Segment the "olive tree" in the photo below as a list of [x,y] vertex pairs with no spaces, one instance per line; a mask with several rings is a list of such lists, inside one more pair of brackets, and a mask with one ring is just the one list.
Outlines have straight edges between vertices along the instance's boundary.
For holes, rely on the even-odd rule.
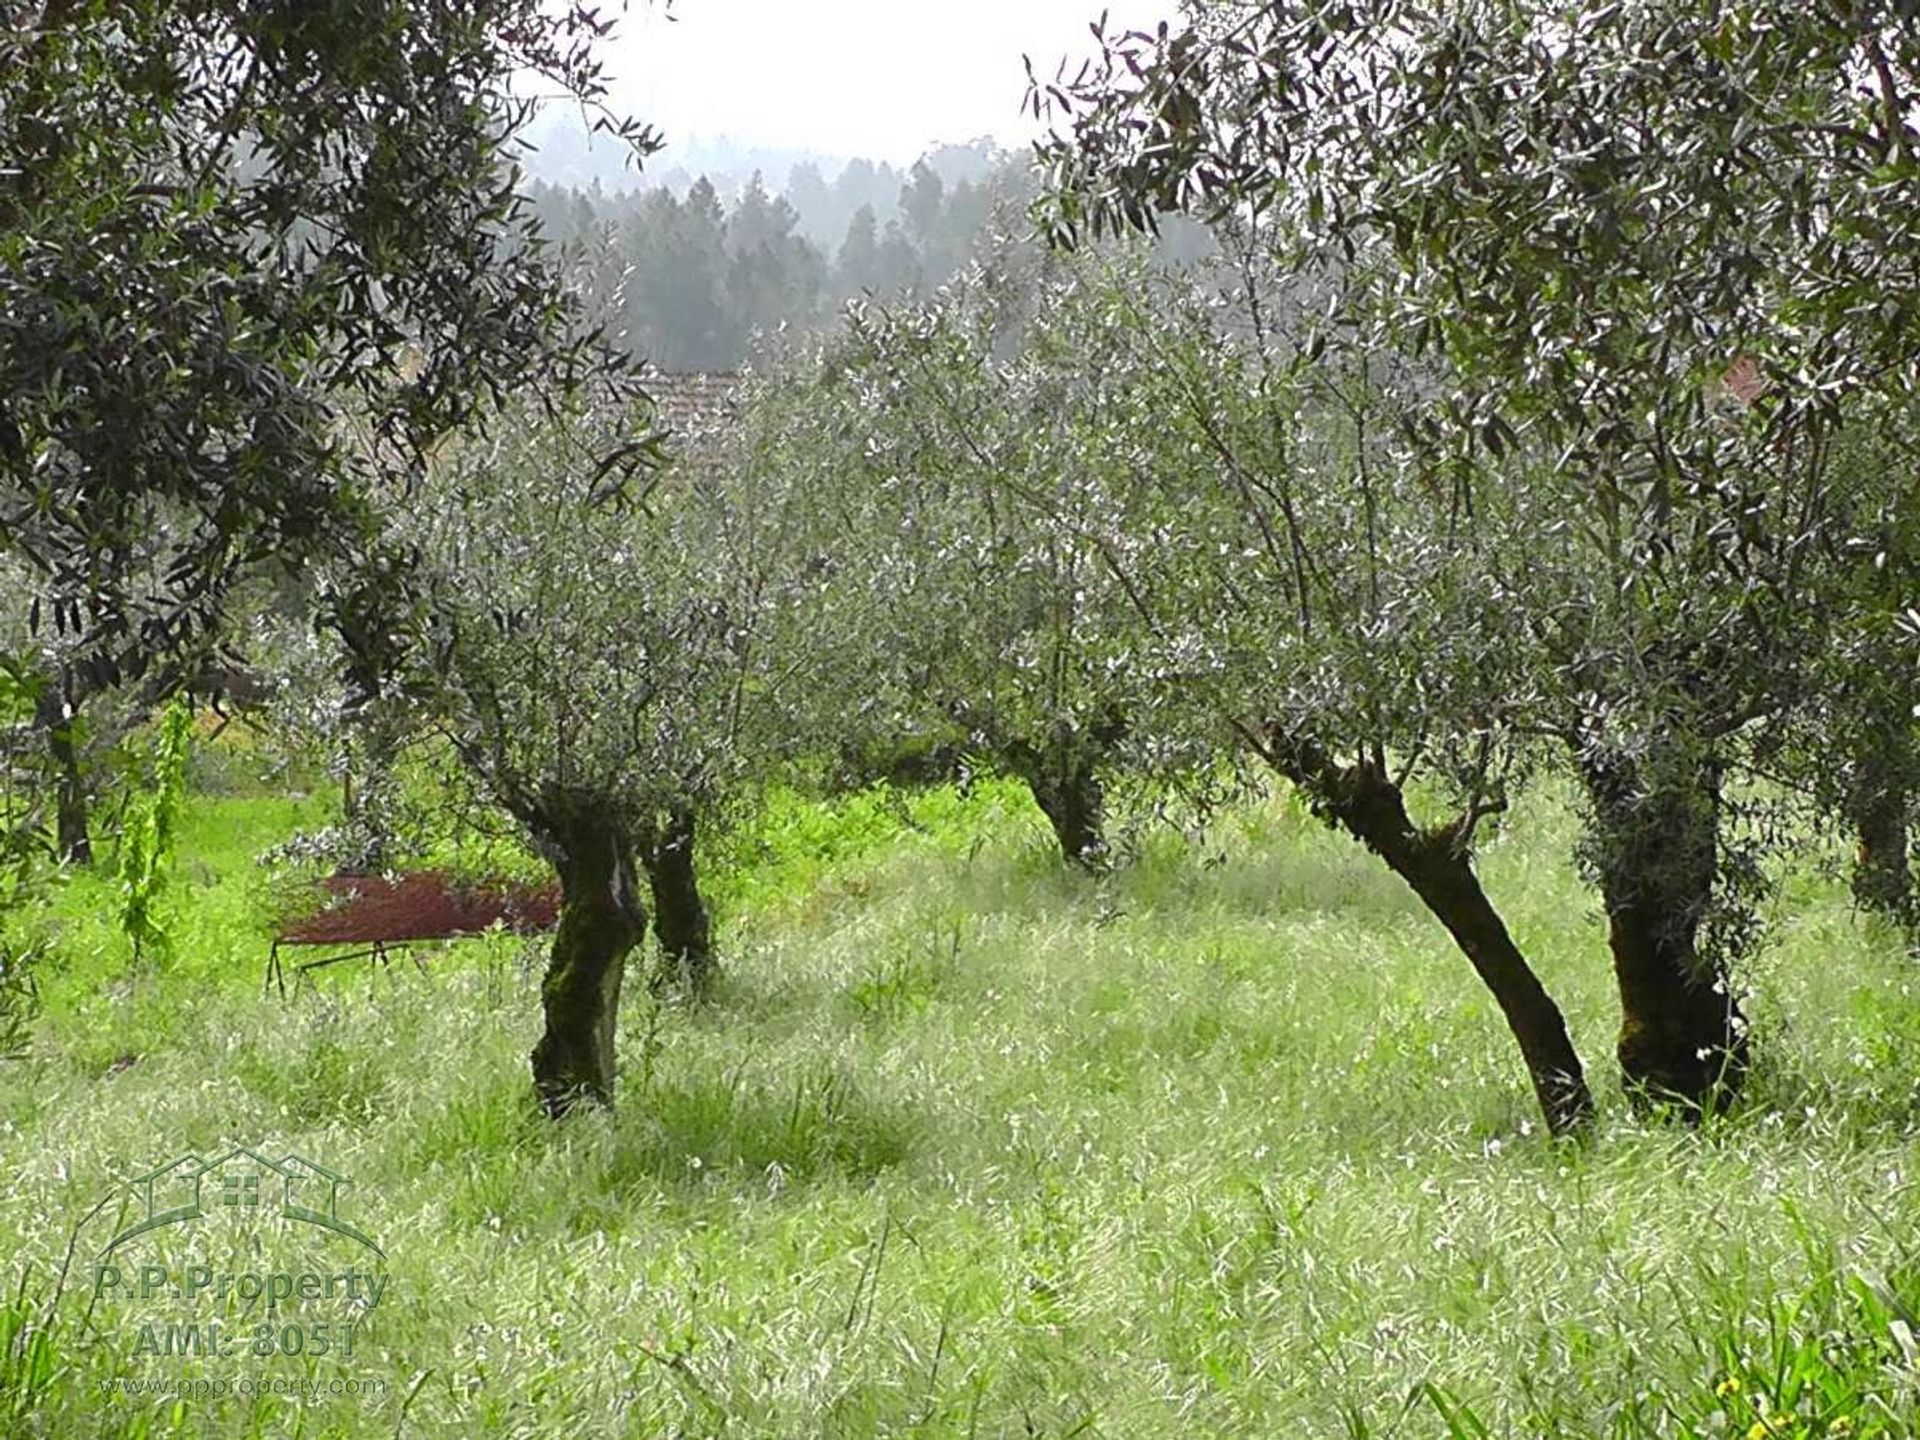
[[915,735],[967,751],[1025,783],[1069,864],[1095,869],[1108,858],[1107,795],[1128,743],[1134,628],[1123,592],[1081,527],[1059,522],[1083,494],[1084,434],[1115,401],[1100,356],[1035,320],[1050,283],[1032,250],[1004,243],[928,302],[853,306],[842,330],[782,382],[804,402],[786,402],[771,463],[814,474],[838,507],[837,627],[856,668],[829,687],[861,735],[895,740]]
[[579,408],[552,424],[519,410],[443,455],[430,482],[392,521],[415,553],[428,616],[412,685],[483,791],[514,819],[560,880],[562,909],[542,992],[546,1027],[531,1059],[536,1088],[549,1113],[563,1114],[582,1098],[611,1104],[615,1081],[615,1029],[625,963],[648,925],[647,871],[669,945],[698,942],[697,960],[706,959],[706,917],[693,884],[693,815],[735,796],[785,740],[772,712],[804,648],[784,622],[796,611],[783,537],[789,511],[775,491],[733,486],[725,475],[671,465],[641,493],[609,480],[603,457],[647,430],[643,416],[611,401]]
[[1057,236],[1149,223],[1155,208],[1188,208],[1251,226],[1285,266],[1322,265],[1329,322],[1349,326],[1367,348],[1419,362],[1428,396],[1400,431],[1474,506],[1503,488],[1540,518],[1549,582],[1516,565],[1517,599],[1545,681],[1536,728],[1560,741],[1589,798],[1588,857],[1605,902],[1622,1008],[1619,1063],[1632,1093],[1718,1108],[1737,1094],[1750,1048],[1729,965],[1749,938],[1754,852],[1737,837],[1731,777],[1750,760],[1756,738],[1797,704],[1822,653],[1845,524],[1827,443],[1849,410],[1913,384],[1919,322],[1912,100],[1920,73],[1920,34],[1876,7],[1818,3],[1785,13],[1665,4],[1556,6],[1513,0],[1468,8],[1379,2],[1353,5],[1194,3],[1182,31],[1112,37],[1084,76],[1034,93],[1069,125],[1049,148]]
[[1103,459],[1085,470],[1098,553],[1123,584],[1142,631],[1138,661],[1152,681],[1135,723],[1151,734],[1226,742],[1299,788],[1315,812],[1381,857],[1442,924],[1493,996],[1517,1043],[1549,1130],[1561,1134],[1581,1127],[1593,1104],[1562,1013],[1512,937],[1474,867],[1475,840],[1532,772],[1540,748],[1523,721],[1536,690],[1488,526],[1460,523],[1459,497],[1398,440],[1407,412],[1423,403],[1422,376],[1390,356],[1361,351],[1339,332],[1309,332],[1299,320],[1323,289],[1322,276],[1273,274],[1257,251],[1229,246],[1229,262],[1203,281],[1118,269],[1059,297],[1064,334],[1109,333],[1108,382],[1120,398],[1087,442]]

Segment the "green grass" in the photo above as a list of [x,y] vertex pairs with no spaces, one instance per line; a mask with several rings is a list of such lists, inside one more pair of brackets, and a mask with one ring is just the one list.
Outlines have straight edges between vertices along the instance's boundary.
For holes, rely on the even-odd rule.
[[[1008,786],[901,802],[876,792],[827,808],[780,796],[719,879],[728,974],[711,1005],[661,1008],[629,988],[620,1111],[553,1127],[529,1115],[526,1055],[537,1030],[538,955],[507,939],[467,943],[414,969],[332,971],[285,1002],[260,995],[264,947],[252,855],[318,813],[312,802],[199,797],[188,813],[173,968],[130,976],[101,878],[75,880],[56,901],[61,952],[32,1058],[0,1074],[1,1252],[14,1260],[0,1312],[0,1435],[113,1436],[1722,1436],[1920,1433],[1920,1186],[1920,967],[1849,915],[1842,887],[1814,868],[1791,876],[1750,980],[1762,1063],[1741,1113],[1701,1134],[1631,1120],[1611,1077],[1609,980],[1593,898],[1568,868],[1572,820],[1554,803],[1531,804],[1485,853],[1487,883],[1565,1007],[1603,1097],[1599,1133],[1582,1148],[1544,1142],[1512,1047],[1462,959],[1379,863],[1281,801],[1226,816],[1197,853],[1163,837],[1105,881],[1060,873],[1031,808]],[[229,1139],[313,1157],[352,1178],[347,1210],[385,1246],[388,1287],[349,1360],[138,1360],[128,1354],[133,1302],[87,1312],[87,1258],[113,1227],[113,1208],[74,1228],[129,1173]],[[245,1376],[379,1379],[380,1396],[153,1399],[103,1392],[111,1378]],[[226,1243],[181,1227],[155,1246]],[[71,1240],[80,1254],[63,1295],[53,1283]]]

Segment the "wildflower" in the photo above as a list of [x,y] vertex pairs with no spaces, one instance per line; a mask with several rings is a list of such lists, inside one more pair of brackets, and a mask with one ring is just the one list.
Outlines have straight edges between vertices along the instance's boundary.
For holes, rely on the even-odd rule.
[[1770,1440],[1771,1437],[1791,1429],[1796,1421],[1792,1411],[1771,1414],[1755,1422],[1747,1432],[1747,1440]]
[[1849,1416],[1841,1415],[1831,1420],[1827,1428],[1827,1433],[1836,1436],[1850,1436],[1853,1432],[1853,1425]]
[[1714,1388],[1716,1397],[1725,1398],[1729,1396],[1738,1394],[1742,1388],[1740,1380],[1734,1376],[1729,1376]]

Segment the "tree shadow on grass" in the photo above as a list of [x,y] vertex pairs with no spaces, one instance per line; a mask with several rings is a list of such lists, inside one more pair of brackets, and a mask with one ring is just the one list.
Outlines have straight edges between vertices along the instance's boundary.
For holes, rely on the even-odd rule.
[[801,1070],[749,1079],[739,1067],[720,1075],[694,1074],[654,1079],[650,1086],[628,1086],[619,1112],[616,1152],[605,1179],[609,1185],[705,1186],[716,1176],[772,1193],[830,1178],[867,1182],[904,1161],[912,1151],[921,1126],[904,1108],[878,1102],[841,1068],[817,1063]]
[[906,1108],[878,1103],[836,1067],[816,1064],[803,1070],[749,1078],[739,1067],[720,1075],[702,1071],[644,1082],[630,1071],[623,1078],[614,1113],[585,1106],[558,1124],[538,1114],[530,1089],[449,1104],[445,1143],[410,1149],[409,1163],[418,1170],[424,1159],[445,1175],[434,1183],[455,1227],[509,1227],[530,1236],[621,1233],[664,1200],[687,1212],[738,1205],[745,1198],[771,1200],[821,1184],[868,1184],[910,1156],[922,1128]]

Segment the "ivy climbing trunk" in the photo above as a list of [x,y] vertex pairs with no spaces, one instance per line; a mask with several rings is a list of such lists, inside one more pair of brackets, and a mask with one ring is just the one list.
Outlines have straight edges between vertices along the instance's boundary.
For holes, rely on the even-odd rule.
[[661,980],[676,980],[695,994],[704,992],[712,980],[715,964],[709,915],[699,891],[695,866],[696,819],[690,807],[681,806],[672,808],[654,833],[648,836],[641,851],[649,879],[654,909],[654,926],[664,959]]
[[1401,877],[1445,928],[1493,996],[1518,1046],[1549,1133],[1566,1136],[1583,1128],[1593,1113],[1592,1097],[1561,1011],[1516,945],[1474,871],[1464,824],[1424,828],[1413,823],[1403,794],[1381,765],[1368,761],[1342,765],[1310,742],[1271,736],[1260,751],[1271,764],[1304,791],[1319,814],[1363,843]]
[[639,900],[631,840],[620,826],[602,817],[576,815],[546,826],[562,888],[562,903],[548,969],[541,989],[546,1028],[530,1056],[537,1095],[549,1115],[559,1119],[581,1102],[612,1106],[615,1086],[615,1035],[622,978],[627,956],[644,936],[647,915]]
[[1635,760],[1588,754],[1581,764],[1594,815],[1593,855],[1605,907],[1622,1016],[1617,1051],[1625,1091],[1635,1106],[1676,1105],[1689,1114],[1724,1111],[1739,1094],[1749,1061],[1746,1025],[1724,969],[1700,952],[1700,931],[1712,904],[1718,871],[1721,777],[1717,761],[1677,747]]

